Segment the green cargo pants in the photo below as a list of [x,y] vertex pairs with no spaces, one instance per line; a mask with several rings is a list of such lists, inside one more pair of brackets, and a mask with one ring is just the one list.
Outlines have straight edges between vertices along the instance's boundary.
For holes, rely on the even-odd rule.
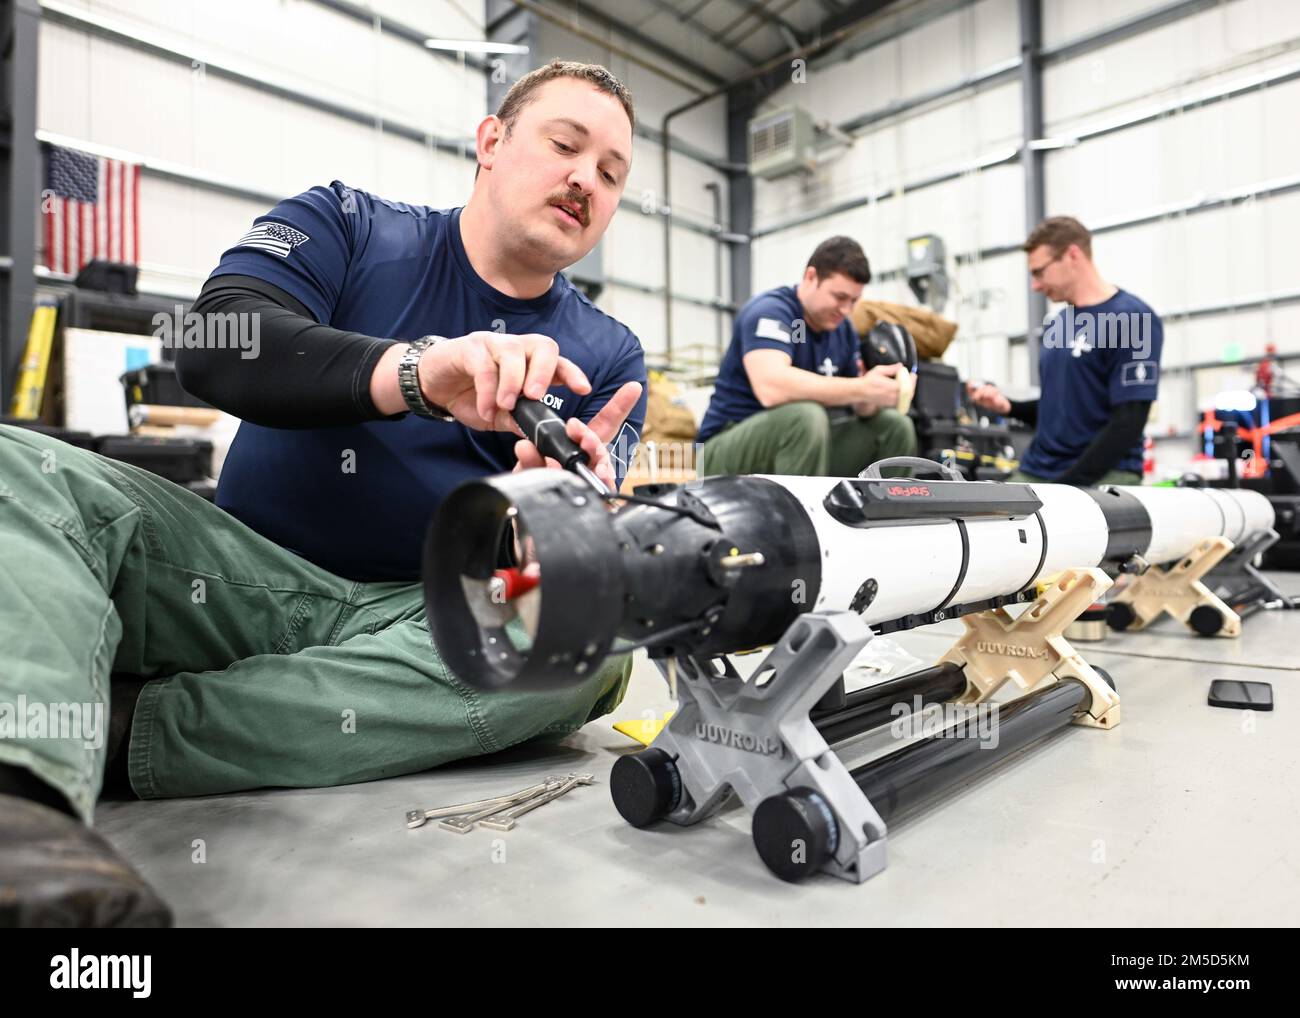
[[916,434],[910,418],[892,409],[882,410],[867,419],[852,414],[832,419],[823,406],[811,401],[796,401],[755,414],[738,424],[730,424],[705,442],[699,453],[700,476],[747,474],[770,474],[804,476],[857,476],[868,464],[887,457],[916,455]]
[[[1130,471],[1111,470],[1098,480],[1096,486],[1108,485],[1125,486],[1139,485],[1143,482],[1141,477],[1138,473]],[[1007,482],[1030,483],[1055,483],[1044,478],[1017,470],[1007,478]]]
[[195,795],[270,786],[327,786],[395,776],[506,748],[536,737],[567,733],[616,708],[632,671],[629,657],[612,658],[593,678],[560,692],[532,694],[478,691],[448,672],[431,643],[419,583],[360,583],[338,577],[275,545],[207,501],[154,475],[28,431],[0,426],[0,763],[26,768],[64,795],[88,823],[101,786],[107,749],[104,738],[114,673],[149,679],[139,696],[129,742],[128,773],[133,789],[143,798]]

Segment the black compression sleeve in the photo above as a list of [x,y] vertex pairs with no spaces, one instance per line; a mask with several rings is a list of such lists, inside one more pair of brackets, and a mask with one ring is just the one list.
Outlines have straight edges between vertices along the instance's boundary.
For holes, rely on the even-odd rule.
[[345,331],[317,323],[304,305],[286,292],[262,280],[247,276],[223,275],[208,280],[192,309],[204,322],[204,344],[188,345],[177,338],[176,364],[178,379],[186,391],[233,415],[256,424],[284,428],[305,428],[347,425],[383,418],[370,399],[369,384],[376,362],[393,341]]
[[1037,426],[1039,400],[1017,401],[1010,400],[1010,411],[1008,415],[1032,426]]
[[1073,466],[1058,479],[1058,483],[1086,486],[1094,485],[1109,471],[1115,468],[1123,458],[1141,439],[1151,405],[1151,401],[1130,401],[1113,407],[1109,421],[1096,436]]

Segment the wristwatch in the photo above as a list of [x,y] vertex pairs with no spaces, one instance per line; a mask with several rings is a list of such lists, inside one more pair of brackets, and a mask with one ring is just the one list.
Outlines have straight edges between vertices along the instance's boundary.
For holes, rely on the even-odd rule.
[[434,336],[427,336],[411,342],[399,360],[397,369],[399,388],[409,411],[419,416],[449,422],[456,420],[445,408],[428,402],[424,396],[419,383],[418,366],[421,356],[429,349],[438,343],[444,341],[446,337]]

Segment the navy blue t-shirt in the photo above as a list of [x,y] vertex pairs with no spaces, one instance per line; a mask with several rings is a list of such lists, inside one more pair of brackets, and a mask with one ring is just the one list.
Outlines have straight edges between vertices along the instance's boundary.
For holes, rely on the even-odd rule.
[[765,409],[755,396],[743,363],[745,354],[758,349],[775,349],[791,355],[793,366],[828,376],[857,377],[860,357],[858,336],[848,318],[830,332],[817,332],[807,328],[802,307],[794,287],[786,286],[760,293],[749,300],[736,316],[731,342],[720,365],[713,395],[698,434],[698,441],[705,442],[730,422],[738,423]]
[[[1156,400],[1163,338],[1162,322],[1145,302],[1121,289],[1105,303],[1084,307],[1065,306],[1044,329],[1039,363],[1041,387],[1036,435],[1022,458],[1020,467],[1028,473],[1052,479],[1063,475],[1079,458],[1110,419],[1112,408],[1124,402]],[[1142,473],[1143,451],[1140,441],[1112,469]]]
[[[339,329],[402,341],[432,334],[455,338],[477,330],[549,335],[591,381],[592,393],[579,397],[563,385],[550,387],[548,401],[561,417],[589,421],[626,381],[646,382],[643,351],[635,334],[599,309],[559,273],[547,293],[535,299],[511,298],[489,285],[471,268],[459,232],[459,209],[439,210],[393,202],[335,183],[283,201],[256,223],[280,223],[289,230],[253,231],[224,254],[213,275],[234,274],[261,278],[300,300],[320,322]],[[402,418],[335,427],[296,430],[269,428],[242,421],[221,473],[216,503],[269,539],[340,575],[361,580],[417,580],[422,543],[429,519],[440,500],[464,480],[512,470],[514,434],[485,432],[409,414]],[[611,446],[620,483],[644,420],[647,393]]]

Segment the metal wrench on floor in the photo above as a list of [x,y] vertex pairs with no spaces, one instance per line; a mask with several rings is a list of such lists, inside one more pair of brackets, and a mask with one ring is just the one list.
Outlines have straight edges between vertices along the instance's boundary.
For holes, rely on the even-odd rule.
[[442,829],[458,833],[468,833],[476,822],[491,816],[511,806],[516,806],[552,791],[564,784],[564,779],[547,777],[543,782],[515,794],[511,802],[504,805],[498,804],[463,815],[459,815],[440,820],[438,826]]
[[508,795],[426,810],[415,810],[406,812],[406,825],[413,829],[422,826],[428,821],[472,812],[495,804],[503,808],[517,801],[515,796]]
[[[427,821],[473,813],[494,805],[500,809],[519,803],[522,799],[539,793],[535,791],[538,786],[531,786],[516,792],[489,798],[425,810],[409,810],[406,815],[407,827],[413,829],[424,825]],[[549,776],[543,779],[543,784],[549,785],[564,779],[556,776]]]
[[558,788],[533,798],[521,804],[501,810],[480,821],[480,826],[493,830],[508,831],[514,828],[519,817],[565,794],[578,785],[594,784],[595,779],[593,774],[570,774]]

